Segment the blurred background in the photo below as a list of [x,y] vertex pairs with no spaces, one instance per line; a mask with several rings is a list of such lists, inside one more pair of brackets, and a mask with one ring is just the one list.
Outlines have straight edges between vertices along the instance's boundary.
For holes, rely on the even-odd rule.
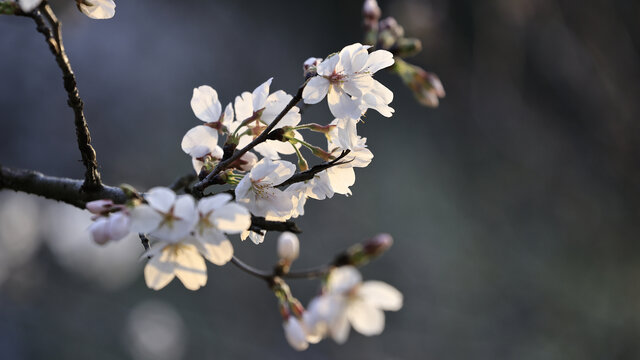
[[[422,39],[424,52],[409,60],[439,75],[448,94],[437,109],[422,108],[398,78],[382,71],[376,78],[394,91],[395,116],[389,120],[371,111],[359,129],[376,158],[368,168],[358,170],[353,196],[306,203],[306,216],[300,218],[302,253],[295,266],[302,269],[320,264],[351,244],[386,231],[396,239],[392,250],[362,270],[365,278],[386,281],[405,293],[404,309],[386,315],[386,329],[380,337],[367,338],[354,332],[342,347],[329,340],[298,354],[285,341],[275,299],[264,284],[230,266],[209,266],[208,285],[194,294],[175,281],[158,293],[147,288],[142,277],[141,247],[136,237],[103,247],[92,244],[86,229],[90,222],[88,214],[66,205],[8,191],[0,191],[0,359],[198,359],[202,358],[267,359],[633,359],[640,359],[640,173],[639,120],[640,110],[640,2],[632,1],[497,0],[493,1],[379,0],[384,16],[394,15],[408,35]],[[301,63],[309,56],[323,57],[361,39],[361,1],[217,1],[117,0],[116,17],[107,21],[91,20],[77,11],[71,0],[50,1],[64,24],[65,45],[75,70],[104,181],[114,186],[127,181],[141,190],[168,183],[191,170],[190,160],[178,147],[184,132],[199,123],[188,106],[193,88],[207,83],[217,89],[223,104],[274,76],[272,88],[294,93],[302,79]],[[36,169],[47,174],[79,178],[84,173],[75,143],[72,111],[67,107],[59,70],[31,19],[5,16],[0,18],[0,163],[5,166]],[[274,233],[260,246],[234,238],[236,253],[246,261],[266,269],[276,261]],[[325,123],[332,119],[325,102],[305,110],[303,121]],[[293,291],[304,303],[315,293],[317,282],[291,281]]]

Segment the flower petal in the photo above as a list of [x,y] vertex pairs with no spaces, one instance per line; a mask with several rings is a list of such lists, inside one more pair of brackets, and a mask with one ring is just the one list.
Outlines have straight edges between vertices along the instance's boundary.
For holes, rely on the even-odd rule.
[[362,300],[375,307],[383,310],[396,311],[402,308],[403,302],[403,297],[402,293],[392,286],[386,283],[379,281],[366,281],[358,288],[358,295]]
[[329,91],[330,83],[326,78],[319,76],[311,78],[305,87],[302,94],[304,102],[307,104],[314,104],[318,103],[323,100]]
[[181,247],[176,251],[175,264],[175,274],[181,281],[186,288],[190,290],[196,290],[205,285],[207,281],[207,274],[206,265],[202,256],[198,252],[195,246],[191,245],[182,244],[178,245],[175,245]]
[[215,122],[219,120],[221,113],[221,104],[218,99],[218,94],[214,89],[206,85],[204,85],[194,89],[190,104],[195,116],[199,119],[206,122]]
[[273,78],[270,78],[262,84],[255,89],[252,94],[253,96],[253,107],[254,111],[260,110],[265,107],[266,100],[269,94],[269,88]]
[[364,301],[357,299],[351,300],[347,308],[347,316],[354,329],[360,333],[366,336],[378,335],[384,330],[385,320],[383,311]]
[[149,204],[153,208],[158,211],[164,213],[168,213],[171,208],[176,200],[176,195],[171,189],[164,187],[155,187],[150,189],[147,193],[143,195],[145,199]]
[[182,150],[194,158],[200,158],[213,152],[217,146],[218,136],[217,130],[207,126],[199,125],[189,130],[182,139],[181,146]]

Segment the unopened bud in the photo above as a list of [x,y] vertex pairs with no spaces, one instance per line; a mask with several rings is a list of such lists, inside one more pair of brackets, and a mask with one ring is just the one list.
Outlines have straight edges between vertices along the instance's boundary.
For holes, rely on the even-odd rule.
[[363,14],[364,20],[365,30],[369,32],[373,32],[377,31],[378,27],[378,22],[381,16],[381,10],[378,5],[376,0],[365,0],[363,7]]
[[380,21],[379,26],[380,31],[390,31],[392,35],[393,35],[399,38],[404,36],[404,30],[402,26],[398,24],[397,20],[393,17],[388,17]]
[[362,243],[353,245],[337,258],[334,262],[334,266],[343,266],[348,265],[359,266],[363,265],[380,256],[390,248],[393,242],[392,237],[388,234],[380,234]]
[[401,38],[397,40],[395,46],[396,50],[396,54],[400,57],[404,58],[413,56],[419,53],[422,49],[422,45],[420,40],[415,38]]
[[278,239],[277,251],[280,259],[290,263],[299,257],[299,241],[296,235],[290,232],[283,232]]
[[107,199],[103,199],[101,200],[97,200],[89,202],[86,205],[86,209],[90,211],[91,213],[96,214],[101,214],[109,210],[114,204],[112,200]]
[[439,104],[439,99],[445,97],[445,91],[441,82],[437,75],[426,71],[420,67],[407,63],[401,59],[397,58],[394,67],[394,71],[396,71],[403,81],[413,92],[416,99],[423,105],[430,107],[437,107]]
[[303,69],[304,77],[307,78],[317,75],[317,72],[316,67],[322,62],[322,58],[318,58],[310,57],[303,64]]

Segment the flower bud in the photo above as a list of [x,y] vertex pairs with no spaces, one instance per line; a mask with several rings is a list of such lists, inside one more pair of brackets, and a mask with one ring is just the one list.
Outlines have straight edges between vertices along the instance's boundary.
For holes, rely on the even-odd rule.
[[285,337],[288,342],[294,349],[299,351],[303,351],[307,349],[309,345],[306,339],[306,333],[303,326],[300,321],[300,320],[295,317],[288,317],[283,323],[284,333],[285,331]]
[[283,232],[278,239],[277,251],[280,259],[286,262],[291,262],[298,258],[299,254],[299,241],[296,235],[290,232]]
[[365,0],[363,7],[363,12],[365,31],[373,33],[377,32],[378,28],[378,22],[381,16],[381,10],[378,5],[376,0]]
[[388,234],[379,234],[370,239],[365,241],[366,242],[356,244],[347,249],[344,253],[338,256],[334,262],[334,266],[347,266],[345,265],[361,266],[380,256],[390,248],[393,243],[393,238]]
[[413,92],[415,97],[422,105],[430,107],[437,107],[439,104],[439,99],[445,97],[445,91],[440,80],[437,75],[430,73],[419,67],[405,62],[401,59],[397,58],[394,67],[394,71],[400,76],[403,81]]
[[112,200],[107,199],[103,199],[101,200],[97,200],[89,202],[86,205],[86,209],[90,211],[91,213],[96,214],[101,214],[109,210],[114,204]]
[[109,223],[108,218],[100,217],[90,225],[89,229],[88,229],[91,235],[94,242],[100,245],[104,245],[110,240],[109,231]]
[[303,64],[303,69],[304,77],[307,78],[317,75],[316,68],[322,61],[322,58],[318,58],[310,57]]
[[397,56],[404,58],[413,56],[419,53],[422,49],[422,44],[420,40],[415,38],[401,38],[396,41],[395,47],[397,50]]

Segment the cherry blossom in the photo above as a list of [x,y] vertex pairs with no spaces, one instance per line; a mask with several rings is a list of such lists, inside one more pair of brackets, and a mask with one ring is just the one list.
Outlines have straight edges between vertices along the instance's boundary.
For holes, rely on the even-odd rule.
[[236,201],[242,204],[248,208],[250,212],[257,216],[262,216],[269,220],[283,220],[291,217],[291,213],[295,205],[293,199],[296,196],[290,192],[280,190],[274,186],[283,182],[293,175],[295,171],[295,165],[289,162],[281,160],[275,160],[273,161],[268,158],[262,158],[239,183],[235,189]]
[[[234,133],[238,132],[240,136],[238,144],[238,147],[244,147],[262,132],[277,116],[286,106],[293,97],[282,90],[269,94],[272,77],[256,88],[252,93],[246,92],[235,98],[235,107],[237,120],[232,126]],[[272,140],[268,140],[255,146],[255,150],[263,156],[274,160],[280,158],[278,154],[289,155],[295,153],[295,147],[300,148],[300,143],[293,144],[286,141]],[[299,112],[299,108],[294,106],[279,122],[274,129],[286,127],[295,127],[300,122],[301,118]],[[302,134],[295,130],[291,130],[291,137],[299,140],[303,140]]]
[[290,263],[299,257],[299,241],[298,237],[294,234],[290,232],[283,232],[278,239],[277,248],[277,252],[280,259]]
[[154,187],[143,196],[147,203],[136,206],[131,210],[131,227],[133,231],[149,234],[155,238],[171,243],[180,241],[191,232],[198,221],[198,214],[193,197],[187,194],[178,196],[171,189],[163,187]]
[[197,240],[192,237],[186,237],[179,241],[173,242],[159,241],[154,243],[144,255],[150,258],[145,267],[144,272],[145,281],[148,287],[154,290],[159,290],[163,288],[176,277],[180,280],[187,289],[192,290],[196,290],[205,285],[207,280],[207,271],[204,259],[199,252],[197,246]]
[[367,336],[378,335],[383,331],[385,322],[383,310],[388,311],[397,311],[402,307],[403,297],[399,291],[390,285],[380,281],[367,281],[363,283],[361,275],[354,266],[344,266],[335,269],[330,273],[327,285],[327,292],[310,303],[309,310],[312,314],[313,327],[321,328],[325,326],[328,333],[335,341],[341,344],[347,340],[349,332],[351,326],[360,333]]
[[232,196],[228,194],[217,194],[217,195],[200,200],[197,207],[199,215],[199,219],[195,229],[195,236],[199,243],[197,246],[200,252],[204,255],[206,259],[217,265],[224,265],[232,258],[233,252],[233,248],[225,233],[230,234],[235,234],[240,233],[248,229],[251,224],[251,218],[248,210],[244,207],[232,201]]
[[394,110],[387,105],[393,100],[393,93],[379,82],[373,79],[372,75],[379,70],[391,66],[394,62],[393,55],[385,50],[377,50],[369,54],[369,46],[356,43],[345,47],[337,54],[331,55],[316,67],[318,75],[310,79],[303,92],[304,103],[315,104],[327,97],[330,110],[335,117],[357,119],[369,108],[375,109],[384,116],[390,117]]

